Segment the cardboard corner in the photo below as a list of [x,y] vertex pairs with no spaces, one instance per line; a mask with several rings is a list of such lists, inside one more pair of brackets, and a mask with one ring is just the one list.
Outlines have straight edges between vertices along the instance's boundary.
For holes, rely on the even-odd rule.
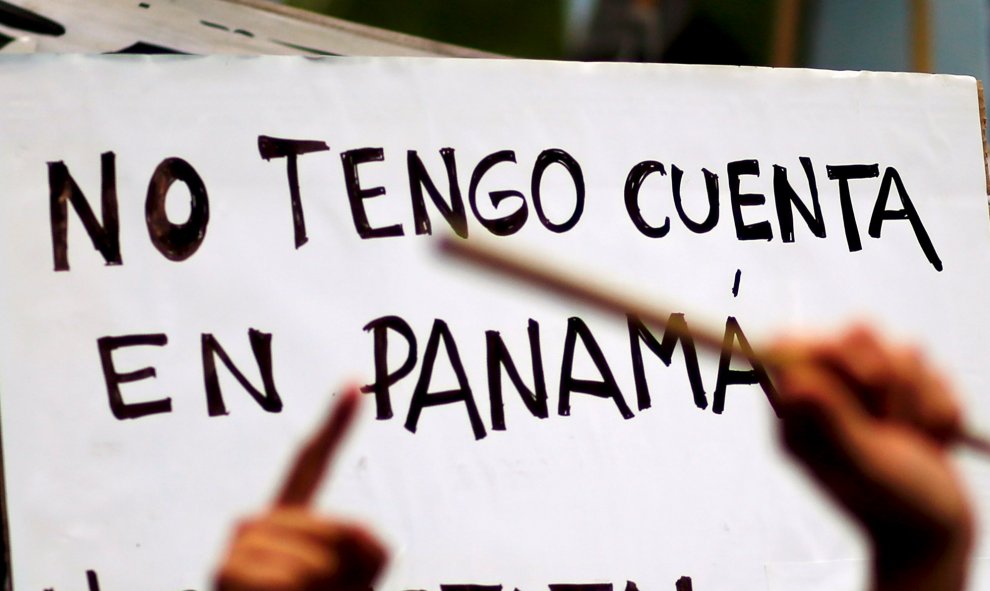
[[983,144],[984,164],[984,170],[985,174],[987,195],[990,196],[990,168],[988,168],[988,159],[990,159],[990,155],[988,155],[987,130],[987,120],[984,87],[982,81],[977,80],[977,87],[981,126],[981,135]]

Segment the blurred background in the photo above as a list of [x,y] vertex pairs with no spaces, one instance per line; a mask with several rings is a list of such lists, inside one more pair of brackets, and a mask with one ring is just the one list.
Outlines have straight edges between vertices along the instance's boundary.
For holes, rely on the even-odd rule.
[[286,0],[289,5],[353,21],[518,58],[579,59],[751,65],[799,66],[820,68],[913,71],[968,74],[986,80],[988,71],[990,0]]

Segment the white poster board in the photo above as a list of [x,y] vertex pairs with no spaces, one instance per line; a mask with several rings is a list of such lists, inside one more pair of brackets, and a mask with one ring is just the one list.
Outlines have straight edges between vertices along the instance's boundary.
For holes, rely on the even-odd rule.
[[[380,590],[441,589],[441,585],[476,584],[529,591],[566,583],[662,591],[686,575],[697,589],[833,589],[862,583],[864,553],[855,533],[777,450],[773,409],[748,372],[749,364],[699,352],[694,390],[691,358],[678,343],[667,365],[621,320],[439,261],[431,235],[451,228],[612,276],[618,284],[683,303],[685,318],[714,317],[752,340],[794,327],[832,327],[861,317],[922,346],[954,377],[975,424],[990,425],[985,354],[990,259],[982,143],[975,81],[960,77],[700,67],[384,59],[33,57],[0,62],[0,392],[7,507],[14,591],[79,589],[97,579],[102,589],[203,590],[236,517],[264,507],[298,441],[323,417],[332,391],[346,379],[374,382],[377,338],[382,379],[411,359],[408,336],[417,344],[410,371],[387,389],[368,394],[361,422],[319,503],[328,511],[367,521],[387,540],[394,558]],[[501,342],[530,391],[537,347],[547,395],[545,419],[538,395],[527,406],[498,360]],[[962,457],[982,515],[990,500],[988,468]],[[452,206],[450,170],[464,211]],[[501,383],[502,405],[492,403],[493,383]],[[448,205],[449,224],[430,195]]]

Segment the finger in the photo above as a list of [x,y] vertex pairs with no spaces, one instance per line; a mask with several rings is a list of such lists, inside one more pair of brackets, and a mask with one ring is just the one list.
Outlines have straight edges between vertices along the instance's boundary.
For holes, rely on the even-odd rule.
[[348,429],[353,424],[361,395],[356,387],[348,387],[340,395],[336,403],[324,423],[316,433],[303,447],[296,458],[278,495],[275,504],[280,507],[308,505],[318,488],[326,471],[328,463],[335,453]]

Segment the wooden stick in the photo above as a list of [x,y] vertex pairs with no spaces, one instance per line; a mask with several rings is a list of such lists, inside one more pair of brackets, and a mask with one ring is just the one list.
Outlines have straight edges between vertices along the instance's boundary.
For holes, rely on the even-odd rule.
[[798,41],[801,16],[801,0],[777,0],[775,11],[774,32],[771,59],[771,67],[793,67],[797,65]]
[[[763,347],[752,344],[752,352],[743,352],[734,341],[730,345],[723,342],[723,335],[710,324],[692,320],[690,331],[681,323],[668,324],[671,311],[653,300],[648,301],[620,291],[597,279],[590,273],[574,273],[519,254],[510,253],[507,249],[486,245],[483,240],[468,240],[447,236],[439,240],[439,251],[445,255],[457,258],[541,288],[622,316],[630,315],[649,325],[671,332],[679,338],[684,337],[713,352],[721,352],[725,346],[733,346],[732,351],[748,358],[751,364],[758,363],[769,369],[779,368],[797,362],[801,359],[771,353]],[[964,429],[954,438],[957,443],[990,457],[990,438]]]
[[927,0],[912,0],[910,7],[911,33],[911,66],[914,72],[929,73],[934,72],[934,61],[931,24],[931,3]]
[[[649,325],[669,331],[678,338],[687,338],[710,351],[721,352],[725,345],[723,331],[710,321],[692,319],[690,330],[680,323],[667,324],[673,310],[659,303],[654,299],[646,300],[624,293],[589,274],[576,274],[557,267],[553,267],[541,261],[524,258],[521,254],[512,254],[506,249],[497,249],[481,240],[466,240],[450,237],[442,237],[439,243],[440,252],[504,274],[527,283],[618,315],[630,315]],[[734,341],[732,351],[768,367],[775,367],[795,361],[770,354],[760,347],[752,347],[752,354],[742,351]]]
[[976,81],[977,86],[978,102],[981,126],[981,130],[983,143],[984,168],[986,183],[986,191],[988,196],[990,196],[990,167],[987,166],[990,164],[990,154],[988,154],[987,131],[987,122],[986,105],[984,87],[981,80]]

